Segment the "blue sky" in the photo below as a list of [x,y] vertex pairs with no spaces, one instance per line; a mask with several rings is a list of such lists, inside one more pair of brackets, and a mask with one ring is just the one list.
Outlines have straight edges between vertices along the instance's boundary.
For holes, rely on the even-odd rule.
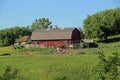
[[83,20],[88,16],[86,15],[91,15],[99,11],[106,10],[104,9],[109,9],[113,8],[120,7],[120,1],[118,0],[0,0],[0,29],[3,29],[16,26],[24,26],[31,25],[34,20],[38,18],[44,18],[42,17],[49,18],[51,22],[52,20],[52,24],[53,26],[57,25],[62,28],[69,27],[82,27]]

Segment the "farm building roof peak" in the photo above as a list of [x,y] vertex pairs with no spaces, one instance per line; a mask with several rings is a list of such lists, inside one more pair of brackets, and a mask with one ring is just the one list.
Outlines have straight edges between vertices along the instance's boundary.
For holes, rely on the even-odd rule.
[[77,28],[63,28],[65,29],[58,28],[54,28],[52,29],[38,29],[32,32],[31,40],[50,40],[55,39],[53,40],[64,39],[71,39],[72,33],[74,30],[77,30],[78,32]]

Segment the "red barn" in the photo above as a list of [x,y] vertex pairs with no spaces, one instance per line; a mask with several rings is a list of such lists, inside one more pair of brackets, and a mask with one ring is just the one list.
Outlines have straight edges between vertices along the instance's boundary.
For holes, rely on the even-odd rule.
[[78,43],[79,44],[81,39],[79,30],[76,28],[67,28],[61,29],[59,28],[55,29],[57,28],[53,29],[41,29],[33,31],[31,37],[31,42],[33,45],[45,48],[51,48],[59,46],[63,46],[63,45],[67,47],[71,45],[72,44],[77,44]]

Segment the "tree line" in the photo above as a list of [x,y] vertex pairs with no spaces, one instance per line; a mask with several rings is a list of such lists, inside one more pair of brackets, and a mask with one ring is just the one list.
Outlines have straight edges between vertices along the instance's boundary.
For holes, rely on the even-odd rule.
[[101,40],[102,39],[103,39],[107,40],[109,36],[112,36],[120,34],[120,8],[116,8],[114,9],[110,9],[98,12],[92,15],[88,15],[86,19],[84,20],[83,25],[85,36],[89,38],[97,38]]
[[0,46],[6,46],[14,44],[16,39],[18,39],[23,36],[26,35],[31,35],[31,29],[30,31],[29,27],[22,27],[16,26],[11,28],[0,30]]
[[[31,26],[22,27],[18,26],[17,26],[10,28],[0,30],[0,47],[5,46],[13,45],[17,39],[21,38],[22,37],[27,35],[30,36],[33,30],[38,29],[43,29],[52,28],[54,27],[50,24],[53,23],[47,18],[38,18],[40,19],[35,19]],[[56,25],[55,27],[57,27]]]

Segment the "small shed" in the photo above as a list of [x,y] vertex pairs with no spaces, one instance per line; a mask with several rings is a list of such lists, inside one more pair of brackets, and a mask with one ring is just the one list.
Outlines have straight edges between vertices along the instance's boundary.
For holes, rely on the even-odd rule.
[[26,47],[28,46],[29,47],[31,42],[30,38],[32,37],[29,36],[24,36],[19,39],[15,41],[17,42],[15,43],[19,43],[21,46]]
[[24,36],[22,37],[15,42],[22,43],[26,43],[30,42],[30,36]]

